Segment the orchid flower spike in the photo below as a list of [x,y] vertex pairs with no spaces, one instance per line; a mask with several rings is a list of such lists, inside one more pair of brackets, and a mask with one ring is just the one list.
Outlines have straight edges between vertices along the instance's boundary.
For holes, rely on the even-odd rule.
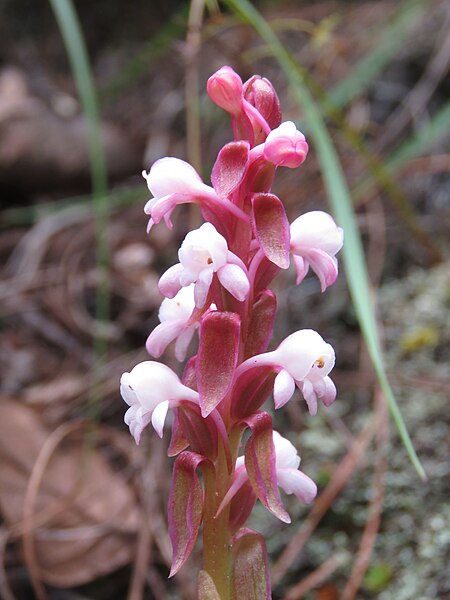
[[297,285],[302,281],[311,267],[320,280],[322,292],[336,281],[338,273],[338,263],[335,256],[342,247],[343,243],[343,230],[337,226],[332,217],[327,213],[320,211],[313,211],[304,214],[295,219],[290,227],[290,233],[291,241],[290,245],[297,274]]
[[[276,462],[275,467],[278,486],[288,495],[293,494],[304,504],[310,504],[316,496],[317,492],[317,487],[313,480],[299,470],[299,465],[301,460],[294,445],[287,439],[281,436],[277,431],[273,431],[273,440],[275,451],[275,456]],[[244,456],[237,457],[233,482],[219,507],[217,514],[226,506],[249,479],[246,469]]]
[[336,396],[336,389],[329,375],[335,363],[335,355],[333,347],[324,341],[318,333],[310,329],[303,329],[292,334],[282,341],[276,350],[255,356],[246,360],[238,367],[237,376],[251,368],[262,366],[271,366],[278,371],[274,384],[274,396],[275,408],[279,409],[287,403],[294,393],[296,384],[301,391],[308,406],[310,414],[314,416],[317,412],[318,398],[327,406],[331,405]]
[[266,159],[277,166],[283,166],[291,168],[296,168],[304,162],[308,151],[308,145],[304,135],[298,130],[292,121],[286,121],[278,127],[270,132],[264,144],[263,154]]
[[192,284],[184,287],[172,298],[167,298],[163,300],[158,315],[160,323],[151,333],[148,338],[146,344],[146,348],[150,355],[159,358],[171,342],[176,339],[175,350],[176,359],[182,362],[185,358],[187,349],[195,331],[199,326],[198,321],[191,322],[192,314],[195,308],[194,293],[194,285]]
[[250,286],[246,269],[244,264],[238,257],[228,250],[227,242],[211,223],[206,222],[200,228],[188,233],[179,250],[178,254],[180,262],[167,270],[160,279],[159,288],[162,294],[169,298],[173,298],[181,288],[194,283],[194,291],[195,307],[200,308],[205,304],[214,274],[216,273],[221,284],[239,301],[244,301],[249,292]]
[[158,435],[162,437],[164,425],[168,410],[171,405],[175,406],[179,400],[187,400],[198,404],[198,393],[182,384],[176,374],[164,364],[152,361],[145,361],[135,366],[130,373],[126,372],[122,375],[120,382],[120,391],[123,398],[130,408],[126,411],[124,420],[138,445],[143,429],[151,422]]

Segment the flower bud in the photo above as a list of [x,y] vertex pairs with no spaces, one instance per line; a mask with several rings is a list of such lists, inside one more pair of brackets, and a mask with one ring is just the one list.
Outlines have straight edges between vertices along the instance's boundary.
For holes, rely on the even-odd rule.
[[243,86],[242,81],[238,74],[229,66],[224,66],[215,73],[208,79],[207,86],[207,92],[213,102],[226,111],[231,114],[236,115],[241,111]]
[[244,98],[257,109],[264,118],[271,129],[277,128],[281,124],[282,116],[279,99],[273,86],[269,80],[255,75],[244,84]]
[[308,150],[308,145],[303,134],[298,130],[293,122],[288,121],[283,123],[269,134],[264,144],[264,157],[277,166],[283,166],[291,168],[296,168],[302,164],[306,157]]

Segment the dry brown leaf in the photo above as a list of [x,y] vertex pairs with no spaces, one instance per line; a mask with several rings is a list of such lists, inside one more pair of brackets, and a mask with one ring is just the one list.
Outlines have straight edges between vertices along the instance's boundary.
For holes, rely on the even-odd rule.
[[[110,465],[96,448],[87,448],[82,435],[72,435],[56,448],[42,476],[33,508],[33,530],[26,535],[32,535],[31,543],[39,577],[44,581],[55,586],[66,587],[83,584],[109,573],[133,560],[136,550],[136,534],[139,522],[139,512],[133,492],[119,473],[114,472]],[[36,460],[42,448],[51,434],[43,426],[37,413],[19,401],[0,398],[0,509],[9,527],[23,529],[25,495]],[[81,424],[78,433],[82,430]]]

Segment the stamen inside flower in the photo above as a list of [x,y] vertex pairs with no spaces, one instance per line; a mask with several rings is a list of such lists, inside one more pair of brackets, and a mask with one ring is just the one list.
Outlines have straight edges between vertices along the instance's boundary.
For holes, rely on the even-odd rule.
[[322,369],[325,365],[325,360],[322,356],[316,360],[314,364],[319,368]]

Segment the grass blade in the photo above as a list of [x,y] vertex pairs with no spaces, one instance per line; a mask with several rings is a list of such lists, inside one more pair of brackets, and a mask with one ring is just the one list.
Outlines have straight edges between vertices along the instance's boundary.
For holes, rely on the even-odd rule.
[[421,478],[425,480],[425,472],[416,453],[387,378],[383,363],[381,346],[378,334],[374,307],[371,296],[369,280],[365,263],[363,250],[350,196],[340,163],[335,148],[319,111],[294,61],[266,21],[248,0],[223,0],[244,22],[249,23],[266,43],[288,78],[297,101],[302,105],[305,115],[305,121],[315,144],[330,204],[338,222],[345,229],[346,241],[344,245],[343,256],[349,288],[358,320],[381,388],[386,398],[394,422],[411,461]]
[[[96,320],[97,326],[94,335],[94,365],[93,374],[95,378],[106,352],[106,339],[101,333],[101,324],[108,319],[110,298],[109,287],[109,246],[107,237],[108,221],[107,174],[101,135],[100,117],[97,98],[86,47],[80,24],[73,5],[72,0],[49,0],[61,32],[72,69],[87,125],[91,175],[96,228],[96,258],[97,268],[100,276],[96,291]],[[96,415],[98,403],[92,397],[91,410],[92,416]]]
[[412,26],[425,11],[425,3],[421,0],[405,0],[398,10],[390,24],[384,27],[384,31],[374,49],[361,59],[352,69],[349,75],[334,87],[329,94],[335,107],[342,108],[346,105],[356,96],[369,86],[374,79],[390,62],[396,51],[400,49]]

